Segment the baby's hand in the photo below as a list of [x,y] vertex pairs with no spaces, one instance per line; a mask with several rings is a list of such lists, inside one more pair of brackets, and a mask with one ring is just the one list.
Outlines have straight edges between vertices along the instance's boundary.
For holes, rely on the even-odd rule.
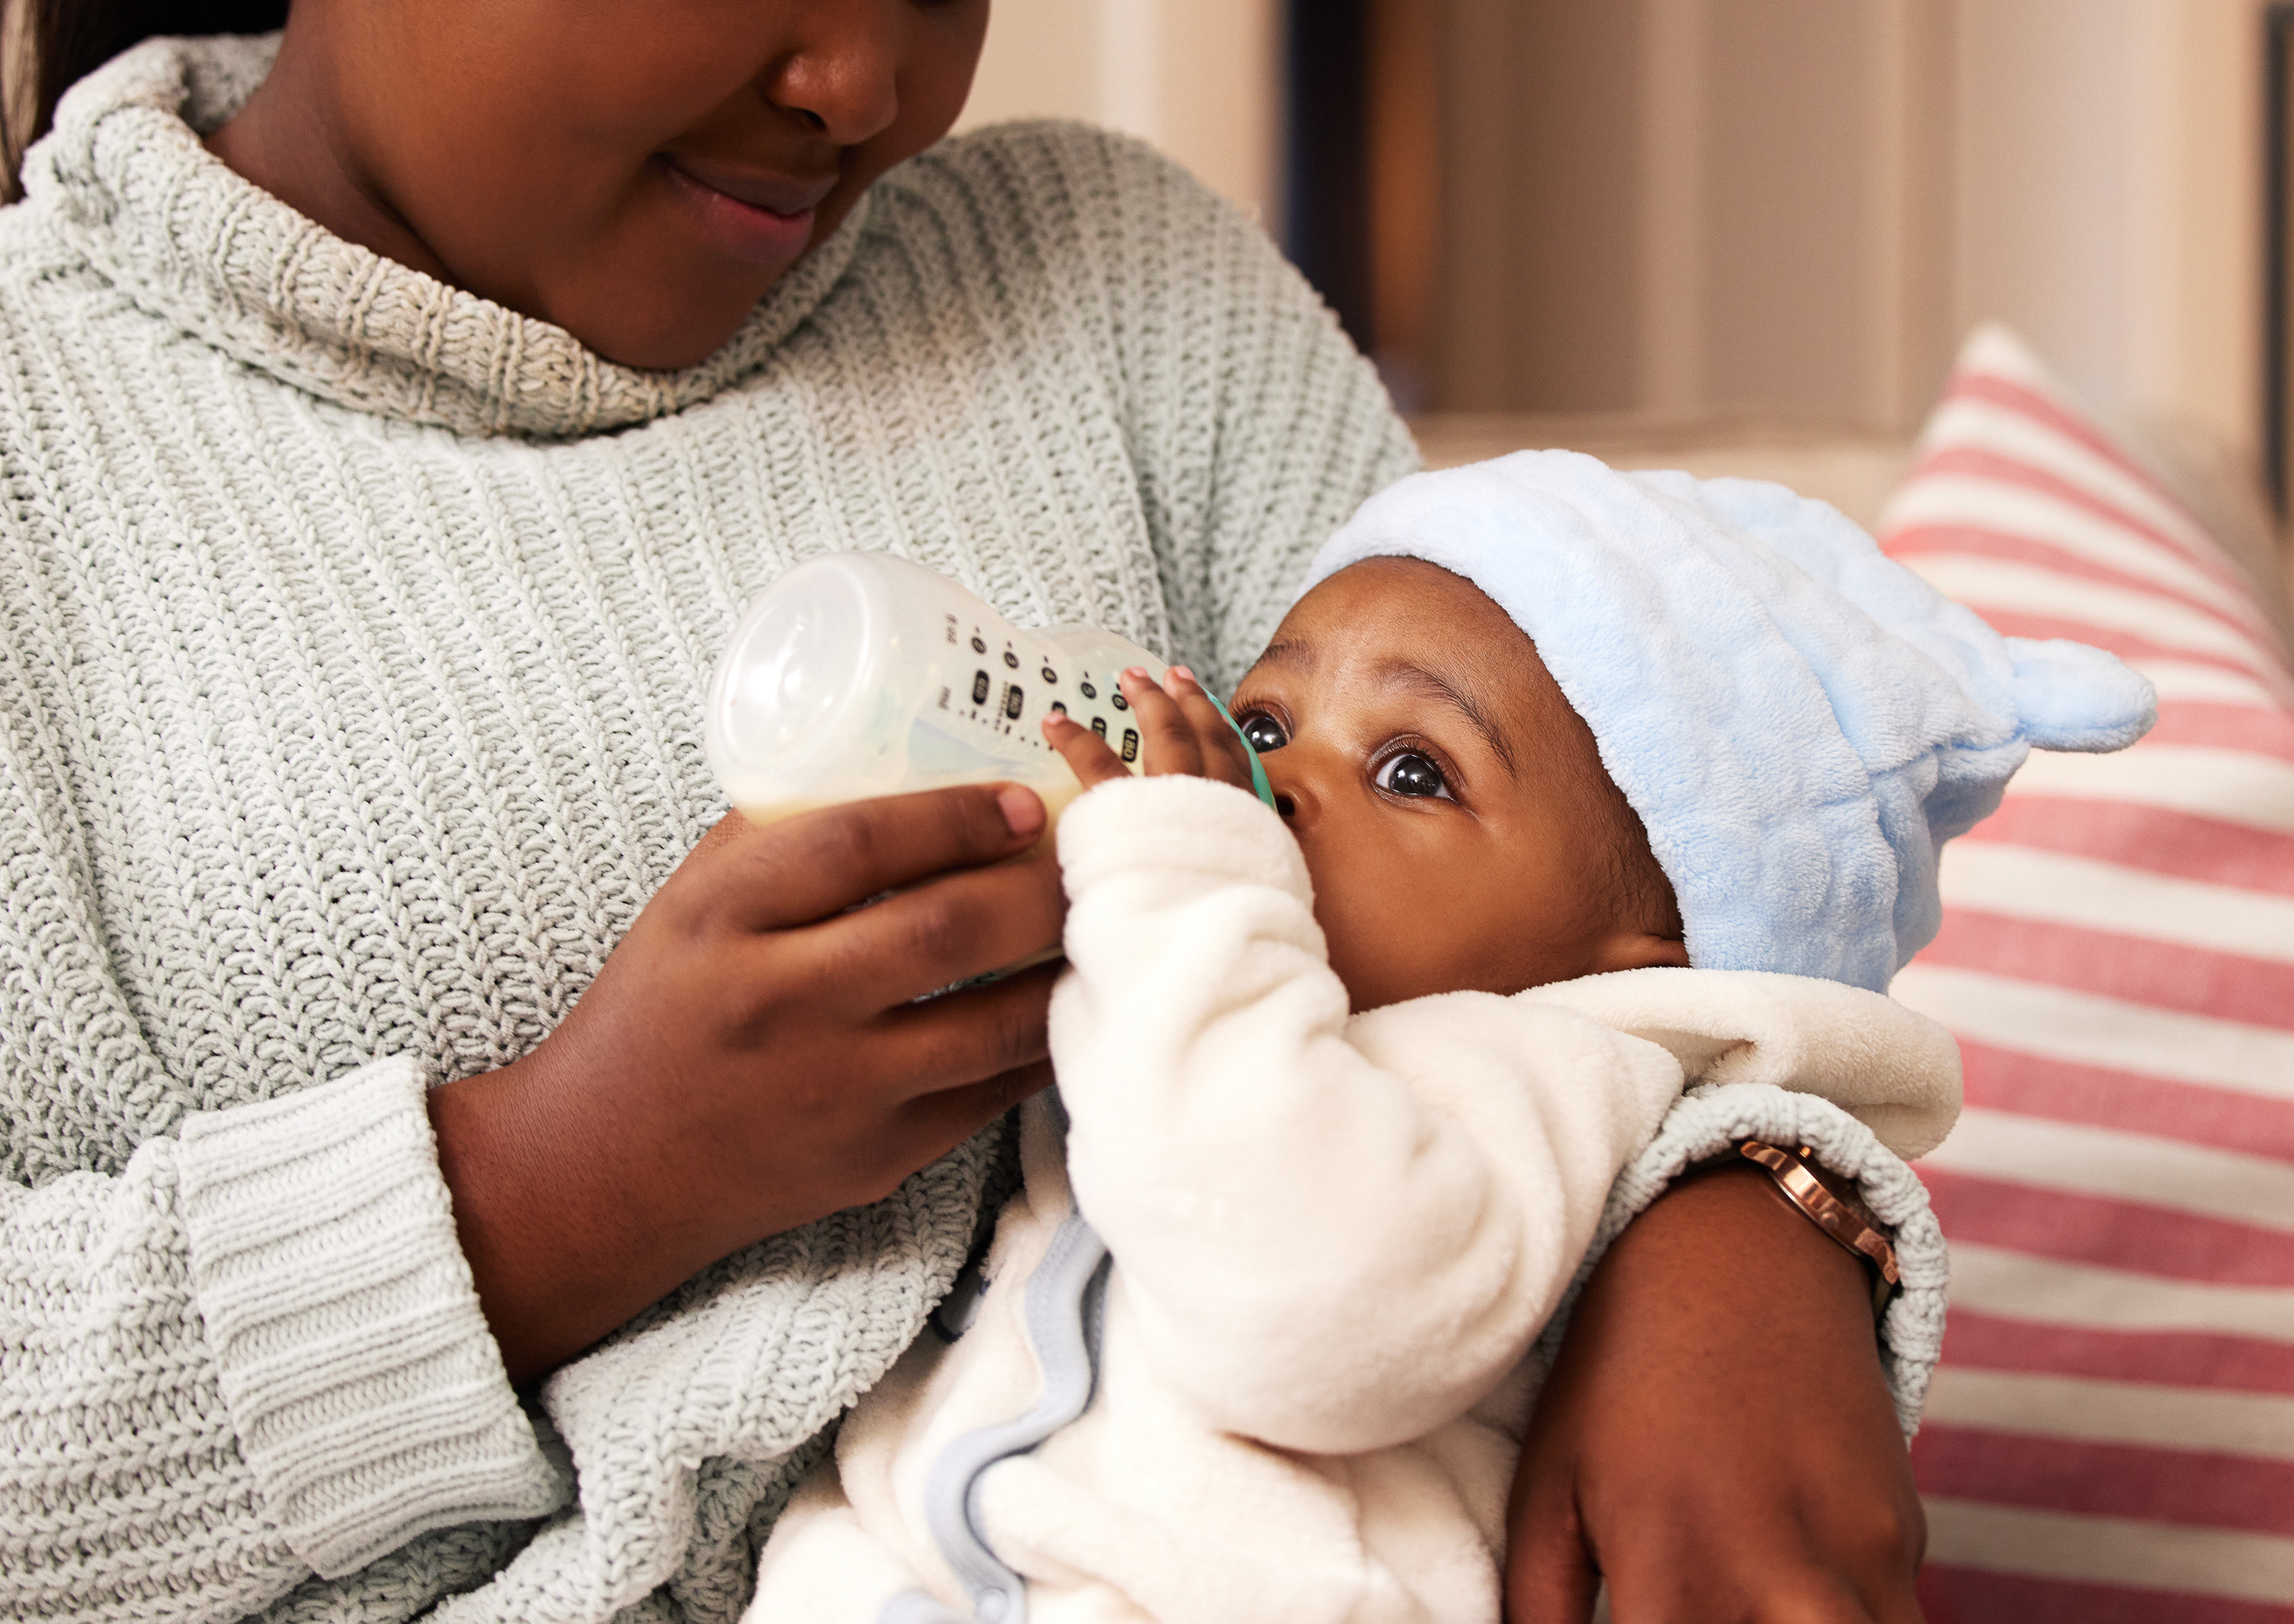
[[[1142,736],[1143,767],[1147,775],[1182,775],[1211,778],[1248,790],[1254,788],[1251,764],[1247,748],[1223,712],[1186,667],[1173,666],[1159,688],[1143,669],[1135,667],[1120,674],[1119,690],[1136,715]],[[1127,767],[1102,738],[1062,712],[1053,712],[1042,724],[1046,740],[1060,752],[1086,789],[1129,775]]]

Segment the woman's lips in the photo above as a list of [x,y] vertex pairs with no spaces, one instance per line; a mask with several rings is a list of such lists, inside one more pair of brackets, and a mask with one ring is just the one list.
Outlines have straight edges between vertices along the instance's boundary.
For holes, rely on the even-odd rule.
[[818,205],[834,187],[838,177],[834,174],[811,181],[794,181],[730,171],[663,156],[658,158],[672,189],[694,209],[705,233],[729,256],[759,264],[783,267],[794,262],[810,240]]

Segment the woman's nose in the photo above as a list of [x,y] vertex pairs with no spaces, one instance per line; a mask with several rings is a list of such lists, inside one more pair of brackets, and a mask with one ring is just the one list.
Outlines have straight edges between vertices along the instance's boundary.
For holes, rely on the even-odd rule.
[[899,61],[909,34],[903,8],[910,0],[841,0],[836,4],[809,7],[803,37],[775,59],[758,84],[762,94],[775,107],[795,117],[818,135],[839,146],[855,146],[884,131],[898,117]]

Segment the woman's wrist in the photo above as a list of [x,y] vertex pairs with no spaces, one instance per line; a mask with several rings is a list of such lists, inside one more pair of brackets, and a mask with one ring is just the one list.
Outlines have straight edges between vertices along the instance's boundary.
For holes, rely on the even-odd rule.
[[1725,1151],[1689,1166],[1681,1175],[1684,1181],[1728,1168],[1754,1166],[1766,1174],[1769,1192],[1784,1209],[1794,1214],[1863,1266],[1867,1273],[1875,1321],[1880,1320],[1901,1283],[1892,1227],[1883,1222],[1859,1196],[1853,1181],[1826,1169],[1809,1147],[1779,1148],[1756,1137],[1737,1139]]
[[1702,1279],[1731,1280],[1764,1295],[1783,1286],[1812,1297],[1828,1320],[1843,1303],[1854,1306],[1859,1325],[1868,1335],[1871,1302],[1865,1267],[1788,1203],[1779,1199],[1765,1169],[1734,1157],[1702,1164],[1673,1185],[1632,1223],[1610,1251],[1630,1253],[1619,1270],[1647,1284],[1693,1269]]
[[508,1068],[433,1090],[428,1105],[460,1243],[484,1312],[513,1382],[521,1385],[544,1374],[645,1307],[723,1250],[695,1236],[679,1246],[654,1214],[614,1191],[608,1170],[625,1164],[634,1128],[582,1121],[564,1091],[541,1073],[549,1057],[539,1052]]

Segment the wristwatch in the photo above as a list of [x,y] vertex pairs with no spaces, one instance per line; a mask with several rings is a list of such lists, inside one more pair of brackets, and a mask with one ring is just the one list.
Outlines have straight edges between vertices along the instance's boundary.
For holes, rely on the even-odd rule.
[[1761,1167],[1777,1196],[1865,1265],[1872,1273],[1874,1313],[1877,1320],[1901,1283],[1899,1263],[1889,1230],[1857,1194],[1852,1185],[1818,1164],[1812,1150],[1805,1145],[1786,1150],[1760,1140],[1749,1138],[1734,1142],[1730,1155],[1701,1165],[1696,1171],[1711,1170],[1738,1157]]

